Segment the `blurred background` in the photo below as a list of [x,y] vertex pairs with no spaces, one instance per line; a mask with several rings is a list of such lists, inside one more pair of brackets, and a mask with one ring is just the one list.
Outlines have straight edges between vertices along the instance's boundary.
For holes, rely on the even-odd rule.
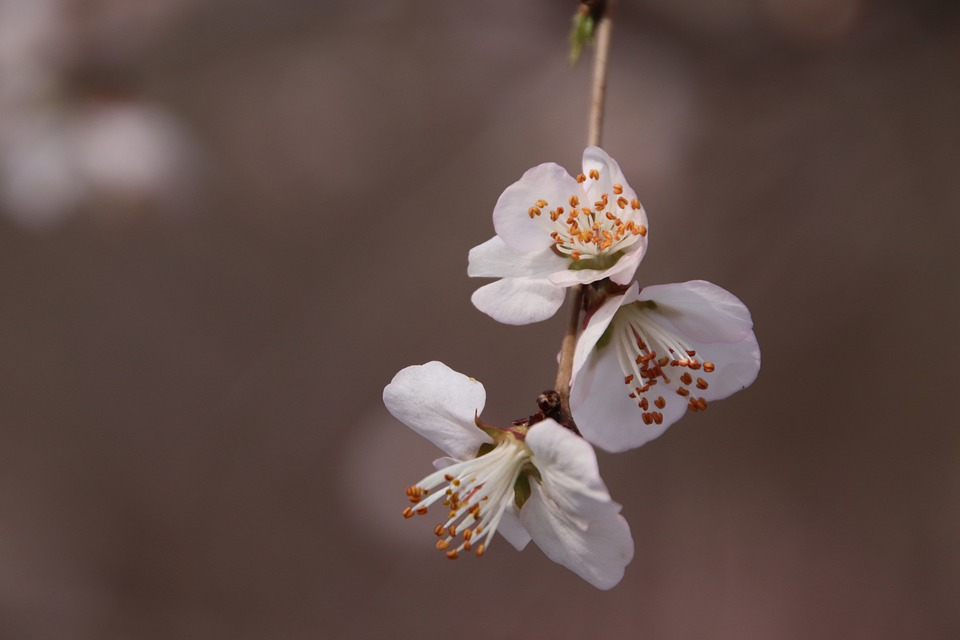
[[386,414],[379,394],[399,368],[437,359],[486,383],[489,423],[529,415],[537,394],[552,384],[563,319],[517,329],[500,325],[471,308],[466,252],[494,234],[490,214],[500,192],[534,164],[554,160],[576,173],[586,136],[590,61],[568,67],[566,40],[576,3],[551,0],[465,2],[243,0],[0,0],[0,637],[11,640],[137,638],[413,638],[442,633],[464,638],[960,638],[960,431],[956,408],[960,183],[960,12],[952,0],[620,0],[615,17],[604,146],[618,161],[649,212],[651,245],[637,276],[643,285],[705,278],[734,292],[752,309],[765,363],[752,388],[685,420],[641,450],[599,457],[603,476],[633,529],[637,555],[617,589],[600,593],[531,547],[519,554],[501,540],[483,557],[450,562],[433,548],[432,519],[403,520],[404,488],[425,475],[438,451]]

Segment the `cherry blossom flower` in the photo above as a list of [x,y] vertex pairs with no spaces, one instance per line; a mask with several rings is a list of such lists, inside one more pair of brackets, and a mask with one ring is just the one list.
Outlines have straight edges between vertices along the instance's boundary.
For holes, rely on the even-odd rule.
[[634,282],[624,294],[608,297],[592,315],[578,340],[574,356],[571,401],[572,413],[580,431],[587,440],[607,450],[617,452],[637,447],[660,435],[688,411],[705,411],[708,401],[722,399],[748,386],[756,379],[760,365],[760,352],[749,311],[734,295],[706,281],[691,281],[685,283],[643,287]]
[[599,147],[588,147],[583,154],[583,172],[575,178],[555,163],[542,164],[529,170],[500,196],[493,213],[496,236],[471,250],[467,275],[474,277],[493,277],[499,280],[481,287],[471,297],[477,308],[500,322],[518,325],[544,320],[552,316],[563,303],[565,288],[606,278],[623,285],[630,282],[646,250],[647,217],[635,193],[626,182],[618,164]]
[[531,539],[552,559],[602,590],[617,585],[633,555],[633,543],[628,526],[599,476],[596,456],[590,444],[549,418],[528,427],[497,428],[481,423],[478,416],[485,403],[485,390],[480,382],[456,372],[438,361],[403,369],[383,391],[384,404],[395,417],[450,455],[434,463],[438,470],[405,490],[412,505],[403,510],[405,518],[426,514],[431,506],[439,509],[445,519],[435,527],[436,547],[453,560],[470,551],[479,557],[489,548],[496,532],[521,551]]

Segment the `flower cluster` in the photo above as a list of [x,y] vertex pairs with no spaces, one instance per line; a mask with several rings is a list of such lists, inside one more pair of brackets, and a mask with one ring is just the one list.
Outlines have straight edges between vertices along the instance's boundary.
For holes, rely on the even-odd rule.
[[492,213],[496,236],[470,251],[468,275],[498,279],[479,288],[471,299],[477,308],[500,322],[517,325],[546,320],[562,306],[567,288],[581,287],[581,305],[574,312],[583,318],[573,355],[568,411],[540,404],[539,412],[506,428],[487,425],[478,418],[486,397],[481,384],[437,362],[403,369],[384,390],[384,403],[393,415],[442,449],[449,457],[436,461],[436,471],[408,488],[407,518],[441,506],[446,517],[436,525],[437,548],[453,559],[468,551],[482,556],[498,532],[520,550],[532,539],[550,557],[601,589],[617,585],[634,553],[629,529],[599,476],[593,444],[614,453],[635,448],[660,435],[688,412],[704,412],[710,403],[751,385],[759,372],[760,354],[748,309],[734,295],[706,281],[640,287],[633,279],[648,246],[648,215],[624,177],[618,164],[597,146],[584,150],[582,173],[574,177],[552,162],[532,168],[502,194]]

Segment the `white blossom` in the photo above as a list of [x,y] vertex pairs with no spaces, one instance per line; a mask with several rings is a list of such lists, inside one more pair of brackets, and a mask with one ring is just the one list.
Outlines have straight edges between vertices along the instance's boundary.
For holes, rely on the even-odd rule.
[[623,285],[630,283],[646,249],[647,221],[646,214],[635,193],[626,182],[618,163],[598,147],[588,147],[583,153],[583,172],[575,178],[555,163],[542,164],[529,170],[500,196],[493,213],[496,236],[471,250],[469,257],[468,276],[500,278],[478,289],[471,298],[475,306],[498,321],[518,325],[544,320],[552,316],[563,303],[565,288],[606,278]]
[[760,352],[749,311],[734,295],[704,280],[640,288],[636,282],[622,295],[611,296],[593,313],[578,340],[574,357],[571,402],[573,416],[583,436],[594,444],[610,451],[622,451],[639,446],[660,435],[688,411],[704,411],[710,401],[724,398],[750,385],[756,379],[760,365]]
[[437,361],[401,370],[384,390],[384,404],[395,417],[450,455],[434,463],[439,469],[406,489],[411,504],[403,513],[407,518],[436,508],[444,515],[433,531],[438,537],[436,546],[452,559],[471,552],[480,557],[488,548],[497,532],[521,550],[531,539],[552,559],[602,590],[617,585],[633,555],[633,542],[627,524],[600,477],[595,453],[589,443],[549,418],[528,427],[497,428],[482,424],[477,416],[485,404],[484,386]]

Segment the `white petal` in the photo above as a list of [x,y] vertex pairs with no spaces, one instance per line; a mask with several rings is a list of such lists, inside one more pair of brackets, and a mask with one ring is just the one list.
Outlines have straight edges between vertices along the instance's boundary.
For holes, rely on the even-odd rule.
[[472,277],[545,277],[553,272],[566,269],[568,261],[548,249],[540,251],[522,253],[509,248],[499,236],[495,236],[484,243],[470,250],[468,261],[468,275]]
[[596,169],[600,176],[599,180],[588,179],[584,184],[590,202],[599,201],[604,193],[613,196],[613,184],[620,184],[623,190],[621,195],[629,201],[636,198],[636,194],[627,182],[618,163],[602,149],[592,145],[584,150],[582,163],[584,175],[589,176],[591,170]]
[[514,325],[521,325],[545,320],[553,316],[564,302],[565,290],[552,284],[545,279],[525,278],[504,278],[480,288],[472,295],[471,299],[476,308],[502,323]]
[[639,295],[639,300],[652,300],[658,305],[652,314],[661,316],[673,326],[676,333],[699,342],[735,342],[743,340],[750,334],[753,326],[751,315],[745,305],[733,294],[707,281],[698,280],[679,284],[657,285],[642,288]]
[[504,512],[500,522],[497,528],[497,532],[501,535],[515,548],[519,551],[523,550],[531,540],[531,536],[522,525],[519,519],[518,509],[514,506]]
[[612,296],[606,299],[590,318],[586,327],[578,338],[575,349],[573,365],[572,381],[576,382],[578,373],[593,353],[597,343],[603,335],[616,313],[625,301],[634,301],[640,286],[635,282],[622,296]]
[[383,394],[384,404],[393,416],[436,445],[447,454],[461,460],[475,456],[480,446],[492,440],[475,425],[474,418],[483,408],[485,401],[485,391],[482,384],[473,379],[454,371],[442,363],[436,361],[402,369],[385,388]]
[[647,237],[641,237],[635,244],[630,246],[625,253],[616,264],[605,272],[604,277],[608,277],[617,284],[626,285],[632,281],[639,265],[645,254],[647,247]]
[[554,243],[548,232],[543,228],[538,218],[531,218],[528,212],[539,199],[548,202],[542,209],[544,215],[559,206],[567,207],[570,195],[581,194],[580,185],[559,165],[552,163],[546,163],[528,170],[519,181],[507,188],[499,198],[493,213],[494,226],[497,233],[509,247],[521,252],[527,252],[549,248]]
[[636,243],[628,248],[615,265],[605,270],[584,269],[576,270],[570,270],[564,264],[564,270],[556,271],[548,276],[552,283],[562,287],[568,287],[577,284],[585,284],[598,281],[604,278],[610,278],[618,284],[626,284],[631,281],[646,250],[646,238],[640,238]]
[[[642,421],[642,412],[634,399],[629,398],[630,389],[624,384],[624,376],[613,344],[608,344],[594,352],[581,369],[571,390],[571,408],[574,419],[583,437],[593,444],[611,452],[619,452],[640,446],[662,434],[670,424],[682,416],[685,410],[685,404],[669,401],[663,411],[663,422],[659,426],[655,423],[648,425]],[[676,395],[673,390],[665,389],[664,398],[670,400],[669,395]]]
[[599,589],[610,589],[622,579],[625,566],[633,559],[634,547],[628,524],[619,513],[619,508],[611,504],[601,511],[593,513],[586,529],[579,526],[579,519],[566,511],[551,496],[546,483],[542,486],[535,481],[531,483],[531,495],[520,512],[520,520],[535,542],[550,559],[566,567]]
[[607,489],[600,476],[595,452],[588,442],[561,426],[550,418],[531,427],[525,441],[532,452],[532,463],[538,469],[542,481],[552,499],[564,510],[581,518],[586,518],[599,509],[606,508],[612,503]]
[[740,341],[733,343],[699,343],[691,340],[691,345],[696,349],[698,357],[715,364],[716,370],[708,376],[704,376],[709,382],[709,388],[696,393],[708,401],[725,398],[751,385],[757,378],[761,363],[760,348],[752,331]]

